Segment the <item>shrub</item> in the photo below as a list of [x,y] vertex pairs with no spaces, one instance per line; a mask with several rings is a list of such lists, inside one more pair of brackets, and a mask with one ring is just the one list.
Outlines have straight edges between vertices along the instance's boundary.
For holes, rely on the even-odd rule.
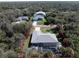
[[43,58],[54,58],[55,56],[55,54],[51,51],[47,51],[43,54]]
[[26,52],[27,53],[26,57],[33,58],[39,58],[40,56],[39,52],[35,49],[31,49],[28,53]]
[[60,57],[69,58],[72,57],[70,58],[74,57],[74,50],[71,48],[69,47],[65,48],[64,47],[60,48],[60,49],[62,56]]

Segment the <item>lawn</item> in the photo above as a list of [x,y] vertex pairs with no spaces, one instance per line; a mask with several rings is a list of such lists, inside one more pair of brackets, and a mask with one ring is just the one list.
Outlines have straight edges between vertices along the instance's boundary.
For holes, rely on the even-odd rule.
[[38,25],[44,25],[44,22],[46,22],[46,19],[43,19],[38,21]]
[[49,28],[45,29],[47,28],[41,28],[41,31],[45,33],[47,32],[51,32]]
[[25,51],[28,47],[30,39],[30,36],[25,40],[24,45],[24,49]]

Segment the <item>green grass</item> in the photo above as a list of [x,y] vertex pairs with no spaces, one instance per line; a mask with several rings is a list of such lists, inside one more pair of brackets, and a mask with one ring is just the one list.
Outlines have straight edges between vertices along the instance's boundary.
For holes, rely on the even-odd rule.
[[24,49],[25,51],[28,47],[30,39],[30,35],[28,38],[28,39],[25,40],[24,45]]
[[50,29],[42,28],[41,27],[41,31],[45,33],[48,32],[50,32]]
[[44,22],[46,22],[46,19],[43,19],[38,21],[38,25],[44,25]]
[[32,27],[30,34],[26,40],[25,39],[24,46],[24,47],[25,52],[28,47],[31,35],[31,33],[32,33],[34,29]]

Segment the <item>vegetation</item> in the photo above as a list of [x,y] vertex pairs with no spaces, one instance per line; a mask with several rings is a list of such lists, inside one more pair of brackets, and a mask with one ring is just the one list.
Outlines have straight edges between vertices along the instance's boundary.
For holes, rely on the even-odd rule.
[[50,50],[43,52],[45,51],[39,51],[33,48],[32,48],[27,51],[29,52],[26,52],[26,57],[31,58],[54,58],[55,56],[55,54],[51,51]]
[[[78,9],[79,5],[79,2],[66,2],[60,1],[62,2],[0,2],[0,58],[4,58],[2,57],[9,58],[17,58],[18,56],[18,52],[21,52],[20,45],[22,40],[26,45],[23,47],[26,48],[25,46],[29,47],[28,46],[30,40],[27,38],[30,37],[29,33],[33,30],[29,30],[32,28],[32,19],[31,19],[35,12],[41,10],[45,11],[47,15],[46,15],[45,19],[39,21],[38,24],[43,25],[51,25],[52,28],[53,24],[57,25],[57,27],[53,29],[42,29],[44,28],[40,29],[44,32],[56,33],[55,34],[57,35],[58,41],[60,41],[63,47],[63,48],[60,49],[61,55],[58,54],[58,57],[63,57],[61,58],[70,57],[79,57],[79,7]],[[57,57],[55,53],[50,51],[42,52],[40,52],[36,50],[29,51],[28,55],[27,53],[26,55],[27,51],[24,50],[25,56],[23,57],[36,57],[34,58],[39,57],[37,58],[41,57],[46,58]],[[29,21],[27,21],[20,23],[16,23],[16,19],[21,16],[27,16],[29,17]]]
[[72,57],[70,58],[74,57],[74,52],[72,48],[68,47],[66,48],[61,48],[60,50],[62,54],[61,57],[66,57],[64,58]]

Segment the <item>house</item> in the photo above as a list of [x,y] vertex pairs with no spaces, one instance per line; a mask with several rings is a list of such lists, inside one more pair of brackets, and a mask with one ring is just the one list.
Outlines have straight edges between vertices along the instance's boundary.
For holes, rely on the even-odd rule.
[[38,11],[40,12],[36,12],[33,17],[33,21],[37,21],[41,19],[44,19],[46,15],[46,13],[42,11]]
[[33,21],[37,21],[45,18],[43,17],[45,16],[39,15],[37,15],[33,17]]
[[35,47],[37,49],[41,51],[50,50],[55,51],[53,52],[57,52],[59,50],[57,49],[61,47],[61,45],[59,41],[58,41],[55,34],[48,33],[44,33],[40,31],[34,31],[32,34],[30,45],[31,48]]
[[21,16],[17,18],[16,21],[28,21],[29,20],[28,16]]
[[29,20],[28,16],[21,16],[15,19],[17,20],[11,23],[13,25],[23,23],[27,23],[25,22]]

